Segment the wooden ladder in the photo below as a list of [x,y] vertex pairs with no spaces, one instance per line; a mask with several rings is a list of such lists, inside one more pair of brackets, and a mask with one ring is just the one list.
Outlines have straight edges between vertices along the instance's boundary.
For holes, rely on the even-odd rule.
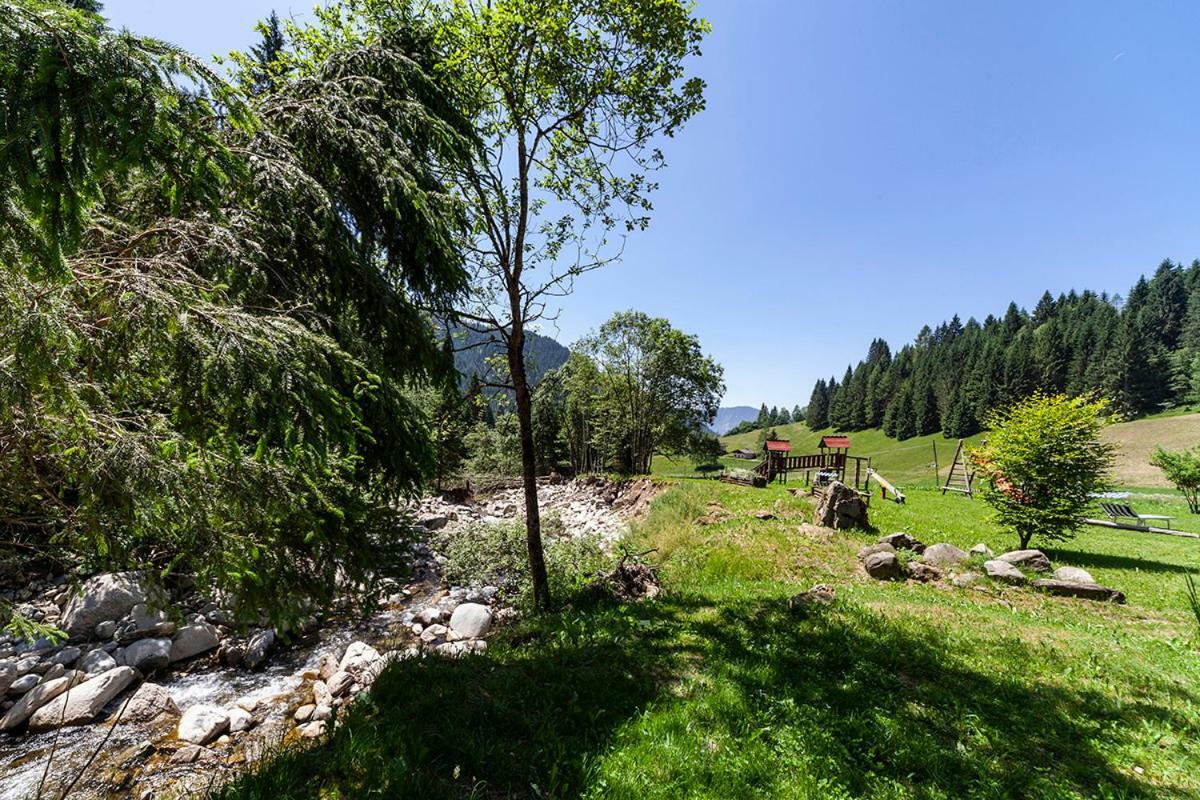
[[945,483],[941,488],[942,495],[949,491],[962,493],[973,499],[973,488],[974,472],[967,467],[964,454],[964,440],[959,439],[958,446]]

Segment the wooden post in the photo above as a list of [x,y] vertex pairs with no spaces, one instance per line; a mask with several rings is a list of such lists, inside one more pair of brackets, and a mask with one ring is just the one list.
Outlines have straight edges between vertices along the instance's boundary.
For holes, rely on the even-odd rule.
[[940,488],[940,476],[938,464],[938,459],[936,443],[936,439],[931,440],[933,450],[933,455],[935,471],[935,488]]

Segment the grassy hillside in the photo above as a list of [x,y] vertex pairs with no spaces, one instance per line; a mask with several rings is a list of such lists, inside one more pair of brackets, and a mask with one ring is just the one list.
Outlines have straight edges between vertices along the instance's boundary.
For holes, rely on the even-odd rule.
[[[807,800],[1050,800],[1187,798],[1200,796],[1200,636],[1185,603],[1183,575],[1197,564],[1196,541],[1094,529],[1047,553],[1058,563],[1079,566],[1129,595],[1126,607],[1046,596],[990,582],[977,588],[873,581],[859,569],[855,552],[882,532],[908,530],[926,541],[1009,548],[1013,537],[989,522],[986,504],[917,489],[906,506],[872,503],[873,533],[824,533],[801,524],[811,517],[810,502],[776,486],[761,490],[709,481],[684,481],[660,497],[631,537],[635,550],[654,548],[666,589],[656,601],[623,605],[575,605],[501,629],[484,654],[458,660],[415,658],[396,662],[315,750],[291,750],[219,794],[222,800],[316,800],[370,796],[404,798],[570,798],[617,800],[744,798]],[[787,599],[819,582],[835,587],[835,603],[795,612]]]
[[[1190,413],[1142,419],[1110,426],[1105,432],[1105,439],[1118,444],[1118,459],[1114,474],[1117,484],[1130,487],[1170,487],[1159,470],[1149,465],[1149,458],[1157,446],[1172,449],[1190,448],[1200,444],[1200,413]],[[933,485],[933,447],[936,442],[943,479],[957,443],[938,434],[899,441],[886,437],[880,429],[850,433],[852,444],[851,455],[871,456],[875,468],[888,479],[905,488]],[[833,431],[812,432],[802,423],[776,427],[780,436],[791,440],[795,453],[815,453],[820,435]],[[722,438],[722,443],[730,450],[741,448],[756,449],[758,435],[757,431]],[[673,469],[655,467],[658,472],[683,472],[684,465],[676,463]],[[987,437],[984,433],[967,440],[972,445]],[[736,462],[744,466],[749,462]]]

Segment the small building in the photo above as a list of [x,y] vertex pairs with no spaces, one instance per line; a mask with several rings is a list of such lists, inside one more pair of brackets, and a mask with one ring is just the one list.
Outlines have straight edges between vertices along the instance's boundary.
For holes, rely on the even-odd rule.
[[750,460],[757,458],[757,452],[748,449],[742,448],[733,451],[730,455],[735,458]]

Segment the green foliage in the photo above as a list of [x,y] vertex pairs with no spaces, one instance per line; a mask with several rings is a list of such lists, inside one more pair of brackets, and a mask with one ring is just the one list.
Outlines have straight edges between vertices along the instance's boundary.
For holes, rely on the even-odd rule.
[[1100,441],[1100,430],[1106,423],[1106,402],[1038,393],[1006,410],[988,416],[990,435],[985,445],[971,452],[971,459],[987,483],[982,495],[994,509],[998,523],[1017,533],[1023,549],[1035,536],[1052,542],[1069,538],[1079,527],[1093,494],[1104,489],[1114,458],[1114,447]]
[[1200,629],[1200,592],[1198,592],[1195,580],[1191,574],[1187,574],[1185,577],[1188,605],[1193,615],[1196,619],[1198,629]]
[[510,477],[521,473],[521,460],[518,423],[515,414],[508,412],[498,416],[492,425],[480,421],[467,432],[465,439],[468,456],[466,463],[467,470],[475,477]]
[[[521,520],[495,523],[477,523],[464,530],[441,534],[438,540],[439,551],[447,558],[442,571],[446,580],[458,585],[492,585],[500,587],[507,600],[527,608],[532,606],[533,588],[527,565],[525,527]],[[564,530],[561,518],[552,511],[543,516],[542,532],[546,542],[545,554],[552,595],[558,597],[570,597],[580,590],[589,579],[608,565],[612,559],[604,554],[596,535],[571,535]]]
[[271,91],[248,101],[188,55],[160,42],[106,29],[98,18],[52,4],[0,1],[0,187],[0,474],[0,547],[72,568],[128,568],[193,575],[202,589],[225,592],[246,620],[264,611],[284,623],[342,590],[366,594],[401,536],[391,503],[416,491],[433,469],[434,453],[425,419],[404,394],[404,386],[445,376],[448,367],[418,306],[460,291],[466,278],[455,245],[462,220],[453,197],[436,179],[442,168],[465,155],[470,132],[418,61],[419,34],[401,51],[378,41],[325,58],[306,57]]
[[1169,481],[1175,485],[1186,499],[1191,513],[1200,513],[1200,448],[1192,450],[1168,451],[1159,446],[1151,459],[1151,464],[1161,469]]

